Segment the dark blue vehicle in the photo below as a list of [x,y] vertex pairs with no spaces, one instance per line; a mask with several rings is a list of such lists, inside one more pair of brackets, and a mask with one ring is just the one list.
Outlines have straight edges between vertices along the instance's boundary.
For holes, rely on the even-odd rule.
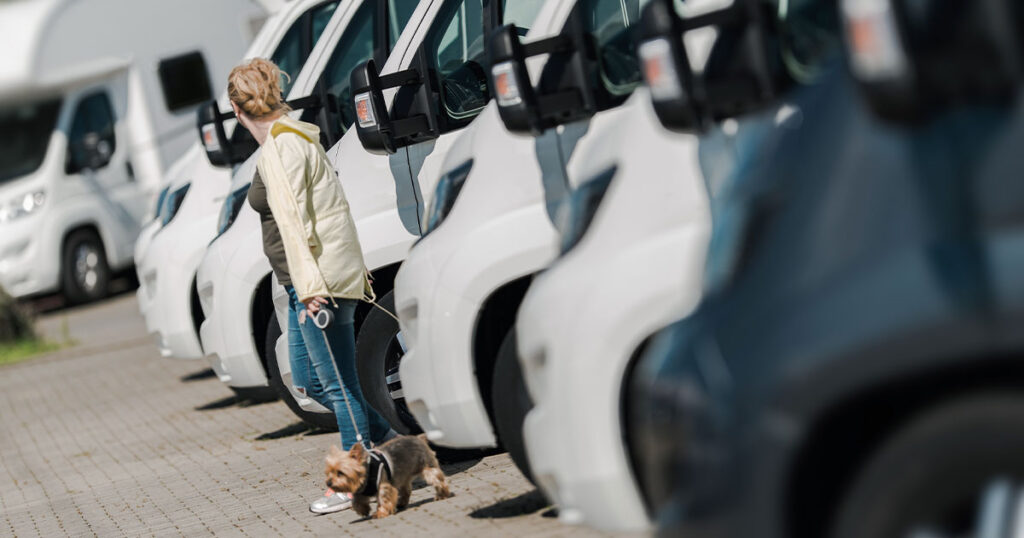
[[[798,114],[785,129],[775,129],[721,187],[707,266],[706,297],[696,312],[659,334],[633,369],[624,394],[625,435],[645,501],[662,534],[705,538],[831,538],[1009,537],[1020,531],[1024,478],[1024,179],[1024,99],[1020,99],[1023,45],[1020,2],[846,1],[849,60],[828,63],[814,84],[797,87],[783,96]],[[866,15],[856,7],[890,6]]]

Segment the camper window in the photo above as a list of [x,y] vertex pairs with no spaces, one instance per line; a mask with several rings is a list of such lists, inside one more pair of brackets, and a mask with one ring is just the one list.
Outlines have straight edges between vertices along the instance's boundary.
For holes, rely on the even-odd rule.
[[200,104],[213,98],[208,72],[205,61],[201,53],[197,51],[182,55],[165,59],[159,63],[158,72],[168,111],[174,112]]
[[431,53],[442,87],[442,102],[447,115],[456,121],[472,118],[485,106],[489,97],[485,73],[483,66],[486,62],[484,46],[483,9],[481,0],[464,0],[454,5],[448,15],[447,24],[433,29],[434,34],[429,36]]
[[68,153],[65,172],[72,174],[87,168],[92,169],[102,168],[108,163],[116,148],[115,127],[115,119],[110,100],[106,92],[98,91],[82,98],[75,111],[68,137]]
[[340,132],[344,132],[355,120],[355,107],[352,94],[350,73],[359,64],[373,57],[375,12],[371,3],[364,3],[352,18],[327,64],[321,81],[329,93],[335,96],[340,106]]
[[0,183],[30,174],[42,165],[61,105],[60,99],[0,107],[0,130],[3,134],[4,143],[0,145]]

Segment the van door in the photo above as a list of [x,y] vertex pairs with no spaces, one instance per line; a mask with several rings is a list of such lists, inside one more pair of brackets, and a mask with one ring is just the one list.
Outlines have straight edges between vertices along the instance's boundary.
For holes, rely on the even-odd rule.
[[[411,192],[415,194],[415,208],[401,203],[399,209],[405,224],[415,215],[416,225],[408,231],[420,236],[426,201],[423,194],[432,195],[446,154],[454,141],[456,134],[482,111],[491,97],[487,79],[488,58],[485,46],[487,33],[492,28],[507,22],[522,25],[524,33],[544,2],[540,0],[517,2],[501,2],[496,17],[487,16],[492,0],[446,0],[429,27],[421,45],[430,70],[435,72],[439,90],[440,114],[445,115],[444,122],[456,127],[433,139],[412,144],[398,150],[391,158],[391,169],[397,181],[408,180]],[[403,69],[409,67],[414,55],[407,52]],[[396,102],[402,98],[400,93],[396,98]],[[402,160],[400,166],[395,160]]]
[[324,135],[329,133],[333,140],[322,140],[325,147],[330,147],[330,143],[340,138],[354,122],[354,108],[349,74],[355,66],[371,58],[380,63],[385,62],[397,38],[416,6],[416,2],[411,0],[390,0],[386,2],[374,2],[364,1],[350,20],[326,64],[315,85],[318,90],[335,98],[338,105],[338,111],[328,111],[325,125],[323,119],[324,107],[306,109],[301,116],[302,121],[316,122],[319,118]]
[[[645,2],[641,0],[580,0],[576,7],[581,11],[585,29],[595,46],[598,60],[598,69],[591,81],[598,91],[608,96],[607,102],[614,108],[621,105],[640,83],[641,75],[632,34],[633,27],[638,21],[641,8]],[[590,178],[582,177],[577,170],[581,164],[577,159],[573,159],[574,154],[585,154],[581,150],[592,137],[585,136],[615,126],[607,124],[612,120],[603,109],[587,119],[563,125],[557,128],[561,150],[569,180],[575,183]]]
[[74,199],[76,218],[100,224],[111,264],[117,266],[130,255],[134,241],[148,209],[147,195],[136,182],[130,156],[129,138],[123,121],[127,94],[124,77],[118,77],[109,85],[86,90],[80,94],[73,107],[68,129],[65,185],[61,189],[61,199]]

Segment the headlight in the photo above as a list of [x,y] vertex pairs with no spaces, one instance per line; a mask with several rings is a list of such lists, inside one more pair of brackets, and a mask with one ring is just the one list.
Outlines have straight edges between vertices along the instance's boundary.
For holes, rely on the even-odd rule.
[[426,218],[423,235],[425,236],[437,228],[449,214],[469,174],[473,164],[473,160],[469,160],[443,175],[440,179],[435,190],[435,194],[426,214]]
[[175,216],[180,209],[184,199],[190,187],[190,182],[172,192],[168,193],[161,208],[160,218],[162,226],[166,226]]
[[577,245],[584,235],[592,221],[600,204],[604,197],[617,170],[615,165],[585,182],[575,189],[567,201],[563,204],[558,213],[558,227],[561,234],[561,253],[564,254]]
[[34,212],[41,207],[45,202],[46,196],[45,191],[38,191],[28,193],[9,202],[0,206],[0,223],[11,221]]
[[247,194],[251,184],[246,184],[231,193],[225,200],[221,209],[218,221],[217,234],[215,239],[227,231],[235,221],[242,208],[247,198]]

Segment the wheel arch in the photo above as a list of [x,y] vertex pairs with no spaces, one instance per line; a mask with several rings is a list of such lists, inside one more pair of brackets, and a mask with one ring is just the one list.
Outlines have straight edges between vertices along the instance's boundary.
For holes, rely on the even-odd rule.
[[203,311],[198,292],[198,273],[193,275],[190,287],[189,300],[191,319],[197,341],[200,342],[200,348],[202,340],[200,333],[201,325],[206,319]]
[[896,432],[930,409],[948,402],[982,393],[1012,390],[1024,395],[1020,388],[1024,382],[1024,363],[1020,353],[994,352],[978,352],[953,361],[945,361],[942,366],[926,372],[907,373],[895,379],[884,379],[849,394],[823,407],[809,424],[800,443],[789,455],[784,477],[783,517],[784,535],[796,538],[815,538],[826,535],[843,497],[860,469]]
[[104,235],[99,224],[97,222],[89,220],[80,222],[65,229],[62,235],[60,245],[62,258],[68,241],[72,235],[81,231],[89,231],[95,234],[99,238],[104,249],[105,255],[109,255],[110,248],[108,243],[108,239]]
[[[390,264],[385,265],[372,270],[373,281],[372,286],[375,294],[378,298],[382,297],[393,290],[396,276],[401,265],[401,261],[397,261]],[[354,329],[358,339],[359,331],[367,315],[373,307],[371,304],[365,301],[360,301],[357,306],[354,315]]]
[[250,336],[265,375],[269,376],[267,364],[268,358],[265,339],[263,333],[271,317],[275,315],[272,291],[272,273],[267,273],[260,281],[254,291],[250,311]]
[[495,362],[504,336],[514,325],[518,310],[533,279],[534,274],[529,274],[518,278],[502,285],[488,296],[477,315],[473,331],[472,356],[474,371],[478,390],[490,420],[494,422],[491,394],[492,390],[491,383]]

